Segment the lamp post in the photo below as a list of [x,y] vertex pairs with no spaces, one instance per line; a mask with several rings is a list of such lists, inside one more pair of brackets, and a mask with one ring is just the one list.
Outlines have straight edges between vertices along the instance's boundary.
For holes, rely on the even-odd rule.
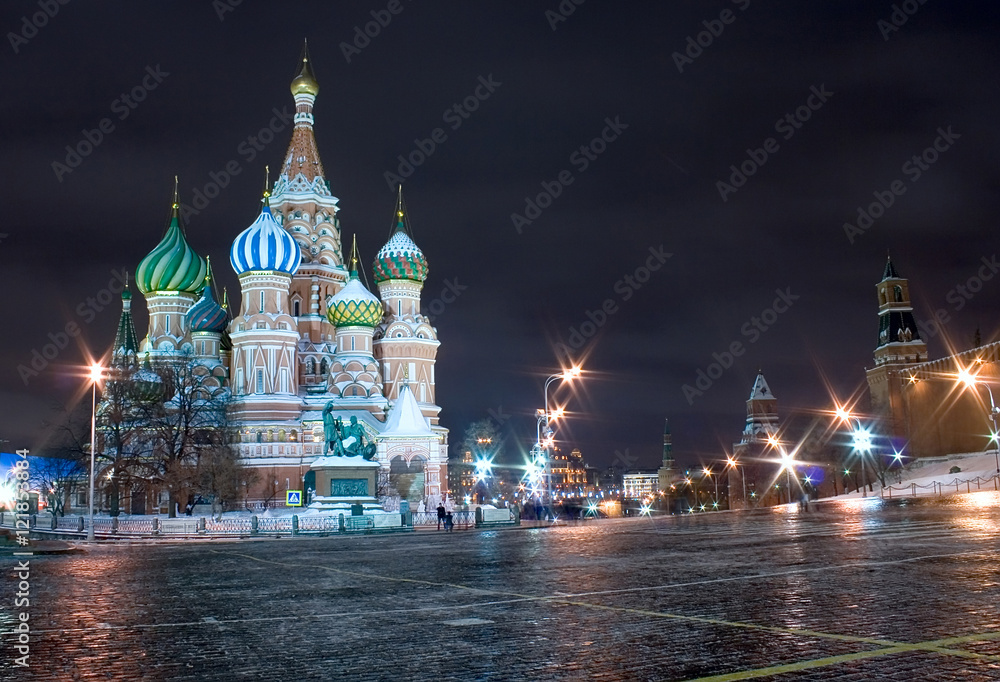
[[718,508],[718,477],[713,475],[713,473],[709,467],[704,467],[702,471],[704,475],[708,476],[714,483],[714,500],[713,507]]
[[968,387],[973,389],[980,384],[986,388],[990,399],[990,407],[988,416],[993,425],[991,439],[995,446],[995,457],[998,477],[1000,477],[1000,440],[998,440],[997,418],[1000,414],[1000,410],[997,406],[994,399],[991,388],[987,383],[979,381],[977,375],[972,374],[966,369],[961,369],[958,375],[958,379]]
[[[551,486],[551,459],[548,455],[547,448],[553,444],[553,431],[550,425],[550,420],[561,417],[564,411],[561,407],[554,413],[550,412],[549,407],[548,391],[549,387],[555,380],[560,379],[571,381],[581,375],[582,371],[578,365],[571,368],[548,376],[544,384],[543,392],[544,404],[544,410],[537,411],[536,453],[544,453],[544,465],[545,487],[548,493],[549,502],[554,508],[554,501]],[[544,434],[545,442],[541,441]],[[536,454],[536,462],[539,455]]]
[[[743,508],[746,508],[747,500],[746,492],[745,469],[740,470],[743,494],[742,501]],[[734,458],[730,456],[727,456],[727,467],[736,470],[739,466],[739,462]],[[731,501],[731,494],[730,499]]]
[[860,419],[842,407],[837,407],[836,412],[836,416],[842,421],[850,426],[852,420],[856,426],[853,432],[853,449],[860,453],[861,469],[861,480],[863,497],[867,497],[867,479],[865,463],[865,456],[872,450],[872,437],[870,431],[862,427]]
[[90,377],[92,384],[92,413],[90,455],[89,490],[88,500],[89,506],[89,519],[87,541],[95,541],[94,522],[95,467],[96,431],[96,393],[97,385],[102,378],[103,366],[98,363],[93,363],[90,368]]
[[778,450],[781,458],[781,468],[786,474],[786,486],[788,490],[788,504],[791,504],[791,482],[790,471],[794,466],[794,456],[786,451],[780,442],[773,435],[769,435],[767,441],[770,445]]

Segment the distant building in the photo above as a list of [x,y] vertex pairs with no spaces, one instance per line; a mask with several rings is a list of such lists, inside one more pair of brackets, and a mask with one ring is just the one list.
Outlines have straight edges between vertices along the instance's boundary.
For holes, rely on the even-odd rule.
[[[977,340],[974,348],[930,361],[914,315],[908,289],[908,280],[900,276],[891,260],[887,260],[881,281],[876,286],[879,308],[879,333],[874,354],[875,366],[866,370],[873,416],[880,422],[879,430],[890,438],[890,444],[876,438],[876,450],[891,455],[897,450],[907,457],[923,457],[982,451],[990,445],[989,437],[993,426],[989,418],[991,404],[990,385],[995,386],[1000,379],[1000,342],[982,344]],[[958,381],[961,372],[980,378],[975,384],[967,385]],[[929,328],[935,334],[943,330],[944,320],[933,320]]]
[[623,475],[622,479],[623,493],[625,498],[634,499],[639,499],[655,495],[658,491],[660,477],[658,472],[649,472],[643,473],[628,473]]
[[574,448],[567,456],[560,449],[556,448],[551,458],[551,485],[554,490],[568,493],[581,494],[587,490],[587,468],[583,460],[582,451],[578,448]]
[[671,486],[676,482],[678,472],[674,468],[674,461],[672,453],[672,437],[669,425],[669,420],[667,419],[664,426],[662,464],[658,472],[657,490],[665,492],[670,490]]
[[746,402],[746,422],[740,441],[733,444],[733,458],[737,465],[728,469],[728,498],[730,508],[744,508],[761,505],[773,504],[779,501],[774,488],[777,477],[779,455],[769,443],[769,438],[778,436],[779,420],[777,408],[777,400],[762,373],[758,373],[749,398]]

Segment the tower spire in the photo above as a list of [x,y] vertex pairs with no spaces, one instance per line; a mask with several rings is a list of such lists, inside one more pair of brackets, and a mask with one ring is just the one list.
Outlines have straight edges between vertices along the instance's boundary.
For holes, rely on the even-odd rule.
[[137,362],[138,342],[130,308],[132,295],[130,290],[128,274],[126,273],[124,287],[121,295],[122,299],[122,312],[117,330],[112,353],[113,361],[116,365],[125,366],[131,366]]
[[410,233],[409,224],[402,193],[402,184],[398,184],[397,198],[393,220],[394,224],[390,232],[390,237],[397,232]]
[[353,237],[351,258],[350,259],[350,272],[352,277],[357,277],[357,272],[358,254],[356,233]]

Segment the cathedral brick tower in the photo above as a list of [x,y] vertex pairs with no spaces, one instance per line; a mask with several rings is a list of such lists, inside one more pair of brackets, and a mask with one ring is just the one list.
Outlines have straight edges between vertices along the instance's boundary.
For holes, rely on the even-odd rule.
[[289,288],[301,257],[299,245],[274,219],[269,206],[269,192],[265,190],[262,210],[257,219],[236,238],[230,250],[230,261],[239,278],[242,291],[241,313],[232,322],[230,334],[233,346],[231,380],[232,389],[240,408],[240,417],[247,421],[267,419],[277,422],[290,422],[299,418],[301,413],[301,401],[297,395],[296,351],[299,335],[289,305]]
[[154,358],[170,358],[181,352],[192,351],[186,315],[203,289],[207,272],[207,262],[188,245],[180,223],[179,211],[180,207],[175,179],[174,197],[170,222],[160,243],[145,257],[141,260],[136,270],[136,285],[146,298],[149,315],[149,332],[141,350],[151,354]]
[[300,335],[298,366],[299,382],[313,393],[324,393],[332,358],[335,332],[327,317],[327,302],[344,286],[348,275],[343,262],[338,200],[331,192],[318,151],[314,134],[313,108],[319,87],[313,74],[307,49],[304,45],[300,71],[290,85],[296,108],[292,137],[278,178],[275,183],[271,204],[274,217],[295,239],[302,253],[302,261],[292,278],[290,289],[290,311]]
[[[330,299],[328,318],[336,330],[336,350],[327,385],[328,394],[366,405],[373,398],[382,399],[382,382],[377,363],[373,355],[373,341],[374,329],[382,319],[383,309],[381,302],[365,288],[358,278],[357,265],[358,264],[356,239],[353,246],[349,280],[342,290]],[[384,409],[385,404],[382,400],[380,404]]]
[[439,408],[435,405],[435,361],[439,343],[435,330],[420,310],[420,296],[428,271],[427,261],[411,237],[400,187],[396,204],[394,232],[379,252],[373,266],[374,277],[385,308],[385,315],[375,334],[375,356],[382,364],[385,396],[391,400],[397,399],[402,381],[406,380],[424,414],[434,426],[438,423]]
[[909,379],[909,369],[928,360],[926,343],[920,338],[914,315],[908,288],[908,280],[900,277],[891,260],[887,259],[882,279],[876,286],[879,308],[879,331],[874,356],[875,367],[866,370],[870,391],[872,411],[886,422],[887,431],[898,435],[905,431],[905,426],[901,423],[903,392]]

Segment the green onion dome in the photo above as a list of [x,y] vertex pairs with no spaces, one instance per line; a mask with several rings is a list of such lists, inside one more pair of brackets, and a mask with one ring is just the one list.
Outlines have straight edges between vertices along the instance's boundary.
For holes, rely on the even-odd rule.
[[357,271],[352,271],[349,280],[342,290],[331,298],[327,313],[328,320],[335,326],[341,326],[356,325],[374,327],[380,323],[383,315],[382,303],[366,289],[357,277]]
[[133,376],[132,393],[134,398],[140,401],[145,402],[157,401],[162,399],[165,393],[165,388],[162,377],[151,368],[148,350],[142,366]]
[[398,219],[396,231],[378,253],[373,266],[373,273],[376,283],[394,279],[402,279],[422,282],[426,279],[428,271],[428,265],[423,253],[406,232],[402,211],[398,211]]
[[179,205],[175,199],[171,221],[161,242],[144,258],[140,262],[136,271],[136,285],[145,296],[155,292],[179,292],[195,294],[199,293],[205,285],[207,266],[205,259],[198,255],[188,244],[180,226],[179,213]]

